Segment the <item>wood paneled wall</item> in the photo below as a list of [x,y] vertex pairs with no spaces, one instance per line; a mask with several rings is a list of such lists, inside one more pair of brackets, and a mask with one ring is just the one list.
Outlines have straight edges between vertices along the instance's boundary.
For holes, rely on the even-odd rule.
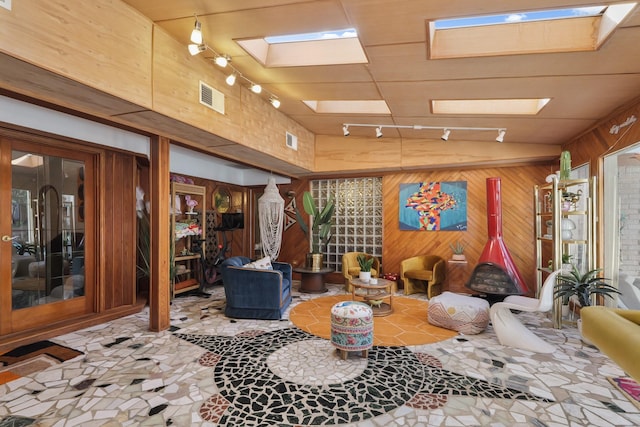
[[[544,182],[544,178],[554,169],[552,165],[530,165],[499,168],[482,168],[450,171],[446,170],[401,172],[383,174],[383,246],[382,267],[384,272],[399,273],[401,260],[418,254],[434,254],[450,260],[452,252],[448,244],[460,240],[468,244],[465,254],[469,262],[469,273],[477,261],[488,240],[486,208],[486,178],[501,177],[504,240],[521,274],[532,292],[535,288],[535,252],[533,190],[534,185]],[[398,213],[399,209],[399,185],[405,183],[415,183],[425,181],[467,181],[468,229],[464,231],[399,231]],[[284,232],[280,259],[296,265],[302,264],[309,249],[308,243],[299,226],[295,224]],[[294,191],[297,203],[301,203],[302,194],[308,187],[308,180],[299,180],[288,186],[280,186],[280,191],[288,204],[287,191]],[[342,283],[341,274],[328,275],[327,280],[333,283]]]
[[[390,273],[399,273],[401,261],[412,256],[423,254],[434,254],[448,260],[452,254],[449,244],[459,240],[468,244],[465,254],[469,264],[469,274],[475,265],[488,240],[487,231],[486,196],[486,179],[492,177],[501,177],[503,234],[506,245],[531,292],[535,289],[535,252],[533,190],[534,185],[543,182],[550,169],[548,165],[501,168],[472,169],[456,171],[419,171],[384,175],[383,182],[383,271]],[[400,183],[432,182],[435,181],[467,181],[467,217],[468,225],[466,231],[400,231],[398,222],[399,202],[398,196]]]
[[103,252],[100,256],[103,260],[103,269],[101,276],[102,287],[100,310],[107,310],[125,305],[135,304],[136,290],[136,259],[137,255],[136,242],[136,201],[135,197],[136,177],[136,161],[134,155],[115,152],[105,152],[101,192],[104,196],[104,205],[102,211],[103,225],[98,232],[98,244]]

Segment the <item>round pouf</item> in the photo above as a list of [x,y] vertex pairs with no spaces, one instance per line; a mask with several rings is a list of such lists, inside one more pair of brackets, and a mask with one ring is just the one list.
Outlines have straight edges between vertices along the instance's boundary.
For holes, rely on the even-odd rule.
[[331,343],[337,348],[343,359],[346,359],[349,351],[362,351],[362,357],[368,357],[368,350],[373,346],[373,312],[370,306],[362,302],[352,301],[346,301],[335,304],[331,310]]
[[444,328],[457,331],[464,334],[477,334],[483,332],[489,324],[489,302],[480,298],[457,294],[448,291],[430,299],[428,307],[428,322],[433,325]]

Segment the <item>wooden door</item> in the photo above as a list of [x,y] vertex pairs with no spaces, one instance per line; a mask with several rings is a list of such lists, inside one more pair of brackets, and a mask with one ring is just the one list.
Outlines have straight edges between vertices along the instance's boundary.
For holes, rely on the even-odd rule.
[[38,143],[7,137],[0,137],[0,236],[0,336],[19,332],[80,316],[94,311],[94,283],[93,266],[94,224],[94,189],[95,178],[94,155],[76,149],[72,150],[55,144]]

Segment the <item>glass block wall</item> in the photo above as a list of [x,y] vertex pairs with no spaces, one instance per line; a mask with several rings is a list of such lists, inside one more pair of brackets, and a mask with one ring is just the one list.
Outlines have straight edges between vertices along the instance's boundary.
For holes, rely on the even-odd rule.
[[382,250],[382,177],[377,177],[361,178],[315,180],[311,182],[311,191],[318,205],[324,207],[330,196],[333,195],[336,201],[334,220],[333,236],[324,255],[325,266],[341,272],[342,266],[342,255],[347,252],[360,251],[376,256],[381,260]]

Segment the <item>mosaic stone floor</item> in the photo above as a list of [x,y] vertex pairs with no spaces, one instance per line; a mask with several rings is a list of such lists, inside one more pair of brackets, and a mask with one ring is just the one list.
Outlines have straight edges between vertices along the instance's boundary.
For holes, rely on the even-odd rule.
[[[509,426],[640,426],[640,411],[607,381],[607,377],[620,376],[624,373],[594,347],[582,344],[575,328],[553,329],[545,316],[522,313],[524,320],[559,348],[555,354],[538,354],[499,346],[491,328],[479,335],[458,336],[433,344],[402,347],[374,346],[366,360],[355,354],[342,361],[328,341],[297,329],[288,319],[269,321],[230,319],[222,315],[217,300],[223,298],[222,288],[216,287],[211,298],[179,297],[171,307],[172,329],[161,333],[148,332],[147,311],[53,339],[57,343],[82,351],[84,355],[0,386],[0,426],[234,426],[281,426],[334,425],[354,427]],[[294,303],[315,297],[311,295],[294,293]],[[342,293],[341,285],[329,285],[331,295]]]

